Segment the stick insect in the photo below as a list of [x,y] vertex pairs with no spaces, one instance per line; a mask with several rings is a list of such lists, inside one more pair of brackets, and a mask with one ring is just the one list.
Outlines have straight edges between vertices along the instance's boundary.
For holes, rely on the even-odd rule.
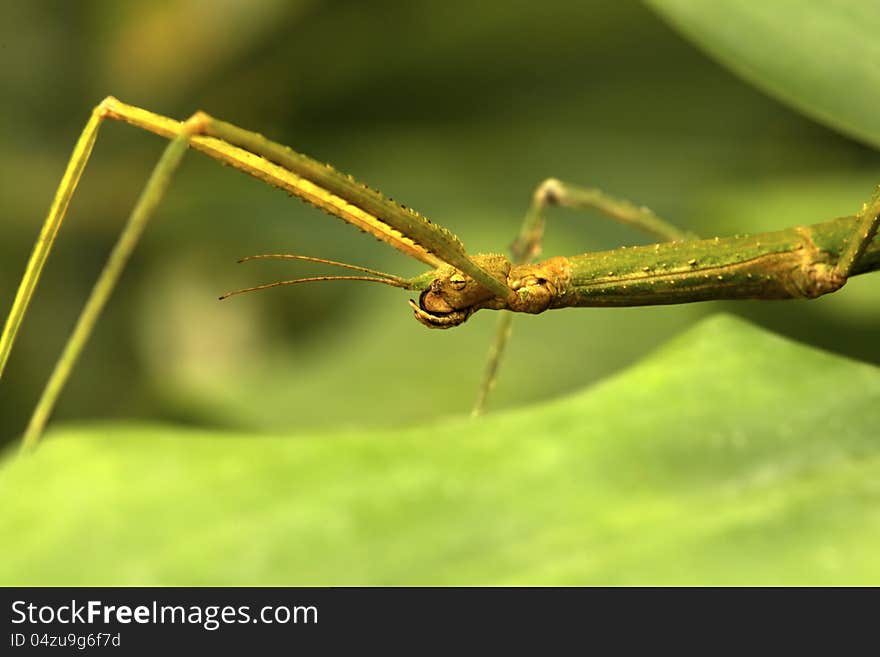
[[[215,119],[200,111],[182,123],[108,97],[95,107],[73,151],[25,271],[0,340],[0,377],[104,118],[120,120],[170,139],[101,272],[33,413],[23,439],[24,448],[35,446],[69,375],[140,236],[167,189],[186,150],[191,147],[285,191],[357,227],[431,268],[420,276],[405,278],[355,265],[294,254],[270,254],[248,258],[283,258],[321,263],[351,270],[358,274],[298,278],[232,291],[219,298],[286,285],[320,281],[351,280],[374,282],[418,292],[418,300],[408,300],[417,321],[430,328],[453,328],[481,309],[504,310],[490,352],[474,411],[482,413],[510,332],[511,312],[538,313],[562,307],[611,307],[673,304],[720,299],[778,299],[813,298],[839,290],[850,276],[880,269],[880,240],[874,240],[880,220],[880,192],[855,215],[761,234],[702,240],[640,206],[550,178],[538,187],[510,254],[468,255],[461,241],[448,230],[331,168],[257,134]],[[596,210],[660,239],[657,244],[536,261],[544,229],[544,212],[549,206]]]

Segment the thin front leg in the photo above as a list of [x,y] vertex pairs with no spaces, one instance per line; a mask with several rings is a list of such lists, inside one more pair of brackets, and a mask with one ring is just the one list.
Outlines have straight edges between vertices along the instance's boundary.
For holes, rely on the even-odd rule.
[[152,173],[104,267],[95,284],[34,411],[23,438],[22,448],[27,451],[35,446],[65,384],[121,274],[148,222],[164,195],[188,147],[190,137],[200,132],[205,118],[197,113],[193,118],[184,123],[179,135],[169,143]]
[[35,290],[43,269],[64,219],[67,209],[91,154],[101,124],[106,115],[106,108],[103,102],[94,109],[76,144],[49,211],[31,255],[0,338],[0,378],[1,378],[26,312]]
[[[549,205],[581,210],[590,209],[598,211],[617,221],[648,233],[665,241],[687,240],[698,238],[694,233],[680,228],[661,218],[648,208],[612,197],[597,189],[578,187],[552,178],[544,181],[535,191],[531,205],[524,220],[519,234],[511,247],[513,265],[527,264],[539,254],[545,225],[544,212]],[[476,417],[484,412],[488,395],[494,385],[502,356],[511,332],[512,313],[504,312],[500,317],[495,336],[491,344],[486,366],[472,413]]]

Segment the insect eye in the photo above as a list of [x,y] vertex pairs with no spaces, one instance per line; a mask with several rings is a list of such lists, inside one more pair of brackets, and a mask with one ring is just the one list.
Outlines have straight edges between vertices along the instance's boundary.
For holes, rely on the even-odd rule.
[[464,290],[466,283],[465,279],[461,276],[452,276],[449,280],[451,286],[454,290],[459,291]]

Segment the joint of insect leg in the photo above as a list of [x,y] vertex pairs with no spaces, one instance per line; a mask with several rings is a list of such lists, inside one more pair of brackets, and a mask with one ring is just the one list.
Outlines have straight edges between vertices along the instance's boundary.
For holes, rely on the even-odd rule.
[[558,179],[552,178],[548,178],[541,183],[536,190],[534,196],[534,201],[541,206],[548,205],[559,205],[564,192],[564,186]]
[[213,119],[206,113],[200,110],[198,110],[184,122],[181,133],[190,136],[205,134],[207,127]]
[[120,102],[117,98],[111,95],[107,95],[94,109],[94,112],[103,118],[114,115],[119,106]]

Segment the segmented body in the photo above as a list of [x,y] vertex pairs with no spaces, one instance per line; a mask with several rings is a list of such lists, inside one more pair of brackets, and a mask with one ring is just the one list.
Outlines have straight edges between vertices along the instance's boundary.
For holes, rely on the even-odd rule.
[[[838,290],[847,280],[835,266],[853,233],[856,217],[845,217],[823,223],[748,236],[669,242],[566,257],[555,257],[530,265],[512,266],[506,258],[496,255],[475,256],[474,260],[506,283],[514,292],[505,298],[495,296],[459,275],[450,267],[437,269],[415,308],[418,321],[434,328],[448,328],[460,324],[480,308],[503,309],[518,312],[539,313],[549,309],[569,307],[613,307],[659,305],[728,299],[782,299],[813,298]],[[875,239],[858,261],[854,274],[880,269],[880,240]]]

